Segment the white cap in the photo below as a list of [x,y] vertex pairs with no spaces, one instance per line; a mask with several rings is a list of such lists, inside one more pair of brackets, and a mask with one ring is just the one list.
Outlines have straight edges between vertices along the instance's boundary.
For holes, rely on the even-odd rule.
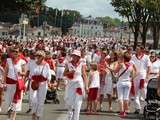
[[81,52],[78,50],[74,50],[72,54],[73,55],[75,55],[81,57]]

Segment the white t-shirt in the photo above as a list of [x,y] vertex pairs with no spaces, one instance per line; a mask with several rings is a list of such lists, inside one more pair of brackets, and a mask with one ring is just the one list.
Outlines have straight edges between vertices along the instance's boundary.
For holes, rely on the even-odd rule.
[[95,52],[93,55],[93,57],[92,62],[99,63],[101,56],[96,54]]
[[30,59],[27,64],[27,71],[29,71],[29,78],[31,78],[31,74],[32,74],[34,70],[33,66],[34,68],[35,60],[31,59]]
[[[25,65],[27,63],[25,61],[21,59],[15,64],[14,65],[11,58],[7,58],[8,69],[8,73],[7,77],[12,78],[10,79],[17,80],[22,78],[19,78],[20,76],[18,76],[18,72],[21,72],[22,70],[22,65]],[[17,78],[17,77],[18,77],[18,78]]]
[[89,88],[99,88],[100,86],[100,81],[99,72],[97,71],[92,71],[94,72],[90,72],[89,74],[89,78],[91,85],[90,83]]
[[148,77],[153,78],[159,77],[158,76],[158,75],[160,68],[160,60],[156,60],[155,62],[151,63],[151,66],[150,73],[158,73],[156,74],[150,74],[150,76]]
[[35,61],[32,65],[34,66],[30,69],[32,69],[31,72],[32,70],[31,75],[31,76],[36,75],[41,75],[46,78],[48,78],[46,79],[50,81],[51,79],[51,71],[48,63],[43,64],[39,65],[35,64],[37,63]]
[[133,55],[131,59],[130,63],[134,64],[136,68],[137,75],[141,76],[140,80],[141,79],[145,79],[146,78],[147,68],[151,66],[151,63],[148,55],[143,55],[141,59],[139,59],[135,56],[137,55]]

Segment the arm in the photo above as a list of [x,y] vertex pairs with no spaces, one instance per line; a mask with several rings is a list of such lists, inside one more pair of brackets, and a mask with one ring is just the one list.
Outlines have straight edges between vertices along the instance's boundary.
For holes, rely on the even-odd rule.
[[160,97],[160,70],[159,72],[158,81],[158,86],[157,93]]
[[4,75],[3,73],[4,79],[3,78],[4,81],[2,82],[6,84],[6,80],[8,72],[8,65],[7,63],[4,69]]
[[133,64],[132,66],[132,70],[131,75],[132,80],[131,78],[132,82],[135,78],[136,76],[136,68]]
[[88,81],[86,71],[86,65],[83,65],[82,68],[82,77],[84,81],[86,91],[88,91]]

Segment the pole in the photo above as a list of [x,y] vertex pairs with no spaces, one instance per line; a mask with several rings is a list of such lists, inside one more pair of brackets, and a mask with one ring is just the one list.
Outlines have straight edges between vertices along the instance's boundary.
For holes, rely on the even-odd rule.
[[23,41],[25,41],[25,23],[24,25],[23,36]]
[[57,19],[57,9],[54,10],[56,10],[55,13],[55,28],[57,24],[56,25],[57,21],[56,23]]
[[[61,18],[61,22],[60,23],[61,29],[62,31],[63,23],[63,11],[62,9]],[[62,34],[63,34],[63,33],[62,32]]]

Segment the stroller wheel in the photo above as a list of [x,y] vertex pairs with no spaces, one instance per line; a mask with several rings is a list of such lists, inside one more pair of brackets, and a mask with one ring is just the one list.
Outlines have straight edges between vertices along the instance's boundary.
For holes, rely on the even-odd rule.
[[146,111],[146,107],[145,107],[143,112],[143,116],[144,120],[148,120],[149,119],[148,116],[148,112]]
[[156,116],[155,120],[160,120],[160,113],[158,112],[156,112]]

